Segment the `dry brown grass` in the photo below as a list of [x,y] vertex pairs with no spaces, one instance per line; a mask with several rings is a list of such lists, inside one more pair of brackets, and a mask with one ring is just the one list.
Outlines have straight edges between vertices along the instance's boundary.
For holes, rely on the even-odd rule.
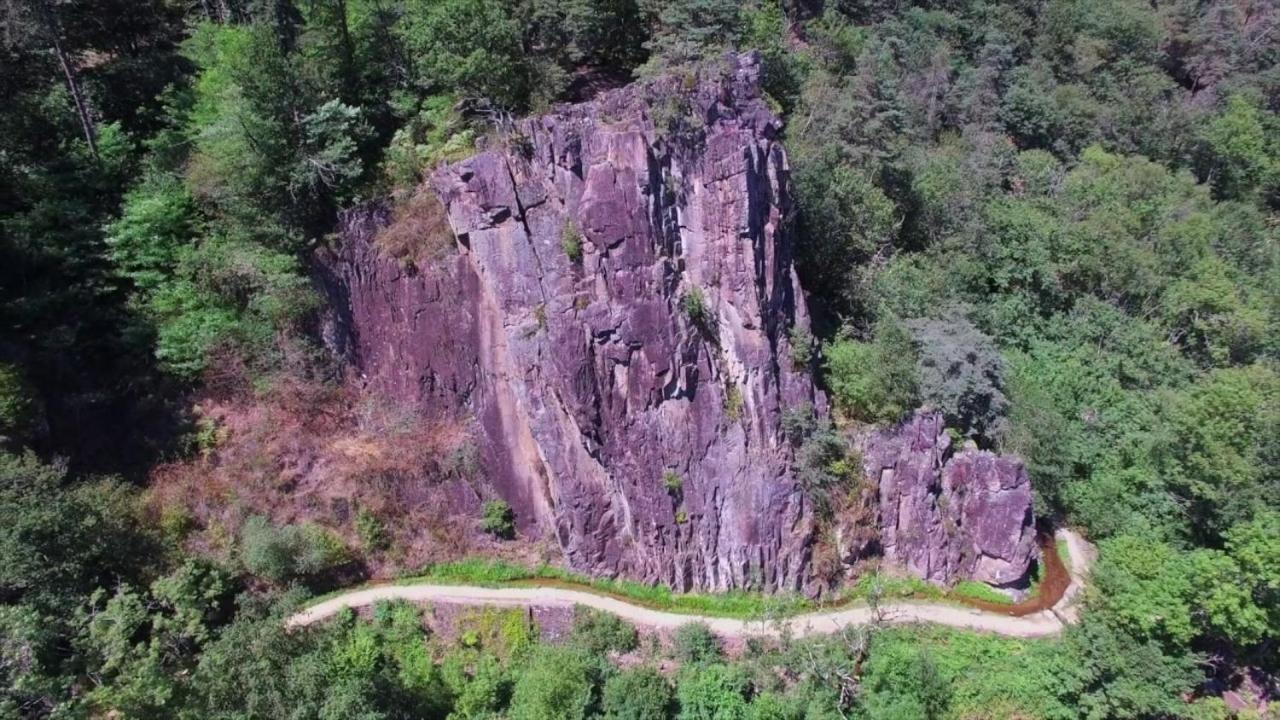
[[202,398],[195,410],[209,447],[195,457],[159,466],[154,472],[147,503],[151,517],[168,532],[179,533],[189,548],[230,560],[238,531],[248,517],[261,514],[276,524],[314,522],[336,531],[354,551],[362,551],[356,520],[360,511],[376,516],[391,539],[388,550],[363,553],[370,576],[384,577],[431,562],[460,559],[488,541],[477,536],[475,525],[485,487],[477,463],[458,460],[473,456],[468,421],[426,420],[409,408],[368,396],[343,385],[327,385],[285,378],[257,395],[219,393]]
[[[815,577],[829,588],[835,588],[860,571],[858,560],[851,566],[839,547],[850,548],[871,548],[879,539],[877,516],[878,512],[877,489],[874,482],[864,478],[848,492],[833,495],[830,517],[820,518],[815,533],[812,560]],[[838,532],[843,535],[842,542],[837,542]]]
[[397,205],[393,212],[392,222],[378,232],[375,241],[383,251],[405,263],[414,265],[429,263],[447,253],[454,245],[454,236],[448,221],[446,209],[433,192],[424,187]]

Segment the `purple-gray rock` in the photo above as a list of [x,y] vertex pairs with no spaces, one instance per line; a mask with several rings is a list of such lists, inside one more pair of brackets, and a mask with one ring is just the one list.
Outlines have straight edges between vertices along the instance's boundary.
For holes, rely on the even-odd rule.
[[[780,124],[759,95],[759,58],[744,54],[697,78],[669,78],[638,84],[510,126],[484,153],[434,172],[428,186],[444,203],[457,246],[431,262],[405,263],[380,248],[378,237],[393,213],[376,204],[345,213],[336,245],[320,254],[319,273],[332,310],[325,342],[350,362],[369,391],[416,407],[472,434],[489,491],[510,501],[524,536],[552,538],[573,568],[587,573],[665,583],[681,590],[742,588],[812,590],[810,560],[815,518],[792,470],[793,449],[780,428],[783,411],[807,404],[826,410],[807,368],[794,367],[788,334],[809,322],[792,261],[787,159],[777,139]],[[1035,553],[1029,481],[1019,461],[973,450],[953,453],[939,415],[923,414],[865,441],[866,471],[879,484],[836,529],[841,557],[849,562],[880,546],[887,558],[935,583],[968,577],[1003,585],[1022,579]]]
[[825,405],[807,369],[793,367],[788,333],[809,323],[792,263],[787,158],[777,139],[780,124],[759,94],[759,57],[743,54],[695,80],[667,78],[603,94],[595,100],[514,124],[495,148],[436,171],[429,182],[446,206],[458,252],[416,269],[380,253],[373,238],[388,220],[386,211],[367,207],[345,215],[338,244],[322,261],[323,282],[336,316],[327,337],[375,391],[418,403],[427,414],[470,417],[489,482],[511,503],[524,532],[553,536],[573,568],[592,574],[666,583],[680,590],[741,588],[800,589],[806,581],[813,522],[808,504],[791,471],[792,450],[781,430],[782,411],[805,403]]
[[918,413],[894,429],[874,433],[866,440],[863,457],[866,474],[879,482],[880,547],[885,558],[934,583],[947,585],[969,577],[998,586],[1014,584],[1023,579],[1037,555],[1030,481],[1020,460],[970,448],[954,453],[940,413]]

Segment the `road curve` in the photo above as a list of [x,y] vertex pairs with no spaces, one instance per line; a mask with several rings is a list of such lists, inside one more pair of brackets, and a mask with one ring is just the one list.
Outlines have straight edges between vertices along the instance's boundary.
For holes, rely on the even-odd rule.
[[808,613],[771,621],[735,619],[660,611],[586,591],[554,587],[517,587],[495,588],[440,584],[386,585],[348,592],[299,611],[286,621],[288,627],[302,627],[330,618],[344,608],[366,607],[382,600],[496,606],[563,606],[584,605],[616,615],[636,625],[658,629],[672,629],[691,622],[705,622],[715,633],[727,637],[774,636],[787,629],[794,638],[833,633],[849,625],[866,624],[877,618],[884,623],[931,623],[1022,638],[1044,637],[1059,634],[1067,623],[1075,622],[1075,605],[1092,560],[1092,549],[1074,532],[1059,529],[1057,536],[1066,540],[1070,560],[1071,586],[1054,608],[1026,616],[1016,617],[948,604],[913,602],[882,603],[876,612],[865,606]]

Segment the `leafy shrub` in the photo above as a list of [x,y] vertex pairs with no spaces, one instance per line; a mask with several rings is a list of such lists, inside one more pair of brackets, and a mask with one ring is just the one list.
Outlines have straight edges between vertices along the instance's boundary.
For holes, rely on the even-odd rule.
[[401,127],[394,132],[383,154],[382,174],[392,186],[398,190],[417,187],[422,179],[423,171],[445,161],[457,161],[465,158],[475,151],[476,132],[462,116],[458,109],[458,97],[448,94],[436,94],[421,99],[415,98],[414,105],[403,110],[408,116]]
[[886,648],[883,657],[878,657],[874,648],[871,654],[869,680],[865,686],[865,699],[869,717],[876,718],[910,717],[925,720],[937,720],[944,717],[952,698],[952,681],[934,658],[928,647],[916,647],[896,645]]
[[253,516],[245,522],[240,535],[240,558],[248,572],[279,583],[301,578],[311,577],[332,569],[349,560],[349,554],[341,539],[325,528],[312,524],[272,526],[264,516]]
[[667,469],[663,475],[663,482],[665,487],[670,493],[677,494],[682,490],[683,484],[683,477],[673,469]]
[[234,347],[256,367],[266,368],[278,366],[283,347],[290,337],[299,336],[304,321],[319,302],[310,280],[301,274],[297,260],[289,254],[274,251],[244,237],[218,237],[207,238],[180,254],[174,276],[147,296],[147,310],[158,326],[155,356],[173,373],[188,380],[195,377],[209,365],[212,352],[220,346]]
[[578,263],[582,261],[583,255],[583,238],[575,223],[570,219],[566,219],[565,223],[562,229],[560,242],[562,249],[571,262]]
[[[806,716],[806,698],[799,693],[785,694],[778,692],[767,691],[759,694],[752,700],[747,717],[751,720],[803,720]],[[816,707],[822,701],[816,700],[811,703]]]
[[790,440],[796,448],[794,467],[797,479],[821,514],[825,514],[831,510],[832,494],[851,485],[851,481],[862,473],[860,459],[853,454],[848,444],[827,418],[815,418],[811,405],[789,411],[784,416],[784,428]]
[[481,526],[483,531],[501,539],[512,539],[515,535],[514,513],[508,502],[501,500],[491,500],[484,503],[482,511],[483,515]]
[[666,720],[672,716],[674,701],[672,688],[662,674],[650,667],[643,666],[625,669],[609,678],[604,685],[602,696],[602,710],[607,720]]
[[523,657],[538,644],[538,629],[524,608],[479,607],[466,611],[460,615],[456,623],[463,645],[470,648],[477,648],[503,659]]
[[155,581],[151,586],[152,595],[159,605],[172,614],[172,618],[167,618],[175,628],[180,628],[183,634],[198,642],[203,642],[211,638],[213,627],[229,618],[234,607],[236,584],[229,574],[208,560],[197,558],[189,558],[167,575]]
[[893,319],[883,319],[876,325],[873,338],[869,343],[842,336],[826,347],[826,378],[837,407],[849,416],[872,422],[895,422],[915,407],[918,387],[917,352],[909,336]]
[[385,525],[376,514],[366,508],[361,508],[356,517],[356,529],[363,548],[367,551],[384,551],[390,546],[390,536]]
[[1004,361],[993,340],[956,310],[941,319],[920,319],[906,322],[906,326],[912,332],[919,350],[918,368],[921,400],[944,413],[949,425],[959,428],[967,437],[997,438],[1005,431],[1008,402],[1004,393]]
[[692,324],[701,329],[705,330],[709,327],[710,317],[710,312],[701,288],[693,286],[681,297],[681,309]]
[[543,646],[531,659],[514,685],[508,717],[512,720],[582,720],[589,715],[593,705],[596,684],[599,679],[599,668],[593,660],[579,649],[567,647]]
[[163,508],[160,515],[159,526],[163,537],[176,546],[180,546],[182,542],[197,526],[196,518],[187,506],[179,504],[174,504]]
[[[662,98],[653,102],[649,111],[657,138],[667,143],[682,144],[695,142],[702,125],[701,119],[696,113],[687,96],[682,94],[668,94]],[[681,190],[669,184],[678,197]],[[695,75],[691,81],[696,85],[697,79]]]
[[638,634],[635,628],[616,615],[582,606],[575,606],[571,640],[575,645],[584,649],[593,654],[600,655],[610,652],[629,652],[638,646]]
[[750,680],[742,666],[712,663],[689,669],[682,673],[677,691],[680,707],[678,720],[743,720],[747,717],[748,704],[747,700],[751,687]]
[[713,662],[721,658],[723,653],[719,638],[715,635],[705,623],[694,622],[683,625],[677,629],[673,641],[675,656],[681,661],[687,663],[706,663]]
[[808,368],[814,357],[816,341],[811,331],[806,327],[798,325],[791,328],[789,336],[791,352],[791,359],[794,370],[802,370]]
[[443,714],[465,718],[479,718],[496,717],[508,703],[511,693],[512,681],[511,672],[492,654],[482,653],[477,657],[474,652],[454,652],[446,656],[442,664],[442,676],[453,698],[452,711]]

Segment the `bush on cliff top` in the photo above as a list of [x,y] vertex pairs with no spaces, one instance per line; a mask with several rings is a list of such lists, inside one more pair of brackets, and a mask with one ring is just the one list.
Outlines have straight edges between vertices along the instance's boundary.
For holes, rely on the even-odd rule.
[[897,422],[913,409],[918,403],[919,373],[916,362],[918,351],[910,336],[897,322],[887,318],[878,322],[871,341],[861,341],[843,335],[827,346],[824,351],[826,380],[838,408],[851,417],[870,422]]

